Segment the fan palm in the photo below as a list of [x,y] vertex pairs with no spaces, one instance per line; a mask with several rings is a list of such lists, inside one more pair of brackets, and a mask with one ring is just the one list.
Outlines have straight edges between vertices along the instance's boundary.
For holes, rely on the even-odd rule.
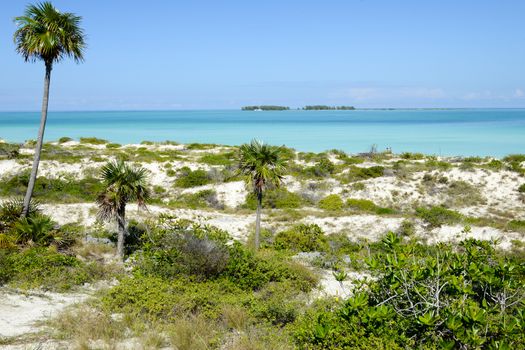
[[103,166],[101,170],[101,174],[105,185],[104,190],[97,196],[97,203],[99,207],[98,215],[101,220],[111,220],[116,219],[118,230],[117,253],[122,259],[124,255],[124,243],[126,232],[126,222],[125,215],[127,202],[136,201],[140,207],[145,208],[145,203],[151,195],[147,185],[147,170],[141,167],[133,167],[120,160],[110,162]]
[[66,57],[72,58],[77,62],[83,61],[83,51],[85,47],[84,33],[79,25],[82,18],[71,13],[61,13],[49,2],[43,2],[35,5],[28,5],[24,15],[15,18],[17,29],[14,34],[14,40],[17,52],[22,55],[26,62],[43,61],[45,65],[44,91],[41,114],[41,119],[31,174],[24,202],[22,216],[27,216],[30,202],[35,184],[41,153],[47,117],[51,72],[54,64]]
[[286,161],[284,157],[284,153],[282,147],[275,147],[253,139],[249,144],[244,144],[240,146],[239,153],[239,173],[245,175],[248,183],[252,187],[257,199],[256,223],[255,238],[255,249],[259,249],[260,235],[260,226],[262,205],[263,193],[265,189],[269,186],[279,187],[282,181],[286,167]]

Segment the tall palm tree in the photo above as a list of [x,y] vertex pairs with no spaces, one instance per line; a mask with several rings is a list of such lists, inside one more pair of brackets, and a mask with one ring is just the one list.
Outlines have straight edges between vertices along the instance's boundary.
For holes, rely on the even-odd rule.
[[101,168],[102,179],[104,183],[104,189],[98,196],[96,201],[99,207],[98,215],[101,220],[111,220],[116,219],[118,230],[117,253],[122,259],[124,256],[124,240],[127,233],[125,215],[127,202],[136,201],[140,207],[145,208],[145,203],[151,195],[147,183],[147,169],[140,167],[134,167],[127,164],[121,160],[109,162]]
[[61,13],[49,2],[43,2],[35,5],[28,5],[25,12],[24,16],[16,17],[15,22],[18,27],[14,34],[14,40],[17,52],[22,55],[26,62],[33,62],[40,60],[44,62],[45,66],[44,92],[42,105],[40,126],[35,151],[34,160],[27,190],[24,200],[22,216],[27,216],[31,199],[35,184],[39,165],[47,117],[51,72],[54,64],[66,57],[73,58],[77,63],[83,61],[83,52],[85,48],[84,32],[79,25],[82,18],[71,13]]
[[257,140],[253,140],[248,144],[244,144],[240,146],[239,153],[239,173],[245,175],[247,181],[252,187],[257,199],[256,223],[255,238],[255,249],[259,249],[260,237],[260,226],[262,205],[263,193],[268,186],[280,187],[286,167],[286,162],[284,155],[283,148],[269,145]]

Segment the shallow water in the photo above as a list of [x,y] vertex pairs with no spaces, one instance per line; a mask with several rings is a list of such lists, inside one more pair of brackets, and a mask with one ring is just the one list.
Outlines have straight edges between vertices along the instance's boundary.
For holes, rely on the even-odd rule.
[[[368,151],[374,143],[380,151],[390,146],[395,153],[409,151],[440,155],[481,155],[502,156],[513,153],[525,153],[525,109],[460,109],[456,110],[367,110],[345,111],[263,111],[259,112],[231,110],[75,112],[49,112],[45,140],[55,140],[63,136],[78,138],[82,136],[94,136],[120,143],[137,143],[144,140],[159,141],[170,140],[186,143],[192,142],[236,145],[257,138],[273,144],[290,146],[302,151],[322,151],[336,148],[352,153]],[[0,112],[0,138],[17,142],[36,138],[40,117],[38,112]]]

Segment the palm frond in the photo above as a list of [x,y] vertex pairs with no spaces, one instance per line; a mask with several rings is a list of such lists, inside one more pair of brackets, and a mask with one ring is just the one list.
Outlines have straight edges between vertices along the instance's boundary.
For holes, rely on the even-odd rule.
[[269,185],[279,187],[284,176],[287,165],[282,147],[277,147],[269,145],[257,140],[253,140],[248,144],[244,144],[239,147],[239,159],[238,172],[246,177],[249,184],[253,187],[255,192],[260,193]]
[[83,53],[86,46],[85,37],[83,30],[80,26],[81,18],[71,13],[62,13],[55,9],[50,2],[44,2],[34,5],[28,5],[23,16],[17,17],[14,20],[18,28],[15,32],[13,37],[16,47],[16,51],[22,55],[26,61],[42,60],[49,64],[60,61],[63,57],[68,57],[72,58],[77,62],[83,61]]
[[103,220],[108,220],[114,218],[123,207],[129,202],[136,201],[140,207],[145,208],[145,203],[150,197],[150,191],[147,183],[148,173],[147,169],[140,167],[134,167],[127,164],[121,160],[109,162],[102,167],[101,172],[102,179],[105,185],[105,189],[99,194],[96,201],[99,207],[98,217]]

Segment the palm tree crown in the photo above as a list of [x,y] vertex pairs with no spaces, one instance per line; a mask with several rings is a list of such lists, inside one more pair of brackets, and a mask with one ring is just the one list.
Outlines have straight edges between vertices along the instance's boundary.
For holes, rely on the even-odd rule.
[[120,160],[107,163],[101,170],[102,178],[105,184],[105,190],[99,194],[97,201],[99,208],[99,217],[105,220],[109,220],[119,215],[119,211],[123,210],[128,202],[136,201],[140,207],[145,207],[145,202],[150,198],[150,192],[147,186],[147,169],[140,167],[133,167]]
[[269,184],[278,187],[282,181],[286,167],[286,161],[283,156],[283,152],[282,147],[277,147],[269,145],[257,140],[253,140],[248,144],[244,144],[240,146],[240,151],[239,172],[247,177],[248,181],[253,187],[256,194],[261,195],[264,190]]
[[24,16],[16,17],[15,20],[18,28],[14,34],[14,38],[17,52],[21,54],[26,61],[31,61],[42,60],[48,65],[59,61],[66,56],[72,58],[78,62],[83,61],[83,52],[85,48],[84,33],[80,26],[81,17],[75,15],[71,13],[61,13],[49,2],[43,2],[35,5],[29,5],[26,9]]

